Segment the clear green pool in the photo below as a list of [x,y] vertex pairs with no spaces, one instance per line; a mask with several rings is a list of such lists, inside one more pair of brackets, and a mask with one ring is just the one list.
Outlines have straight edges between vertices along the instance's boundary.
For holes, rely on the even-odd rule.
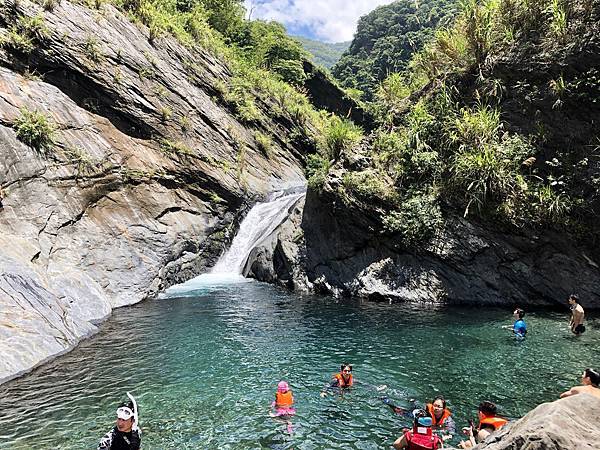
[[[387,449],[406,423],[380,401],[381,392],[369,386],[388,385],[383,393],[402,404],[409,398],[426,400],[439,393],[446,395],[459,427],[464,426],[481,399],[494,400],[505,415],[518,418],[540,403],[556,399],[559,393],[578,382],[582,367],[599,366],[600,323],[589,319],[586,333],[578,339],[568,334],[567,313],[531,312],[526,317],[530,332],[526,341],[518,342],[501,325],[511,324],[511,310],[484,308],[433,308],[338,301],[329,298],[297,295],[257,282],[223,283],[211,279],[178,297],[153,300],[116,311],[96,335],[70,353],[20,379],[0,387],[0,449],[95,449],[98,440],[113,424],[116,405],[130,390],[140,401],[144,449]],[[290,382],[296,398],[297,414],[293,420],[294,433],[288,435],[285,424],[268,417],[268,408],[280,378]],[[355,379],[366,382],[345,395],[320,398],[319,393],[343,360],[353,362]]]

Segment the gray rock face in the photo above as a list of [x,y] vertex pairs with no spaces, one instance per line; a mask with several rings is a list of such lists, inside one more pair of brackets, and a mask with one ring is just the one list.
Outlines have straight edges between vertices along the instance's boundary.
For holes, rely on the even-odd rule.
[[491,435],[482,443],[474,447],[474,449],[499,450],[598,450],[600,442],[600,398],[595,397],[588,394],[579,394],[567,398],[540,405],[516,422]]
[[[213,264],[229,239],[240,209],[273,190],[304,183],[301,153],[279,138],[281,125],[266,119],[259,126],[275,138],[269,157],[258,150],[252,132],[236,120],[227,109],[212,100],[215,82],[231,77],[226,65],[202,50],[185,48],[167,36],[149,44],[146,29],[134,25],[109,4],[96,11],[64,1],[49,12],[26,0],[12,5],[4,4],[0,24],[0,35],[5,36],[16,17],[42,15],[48,35],[30,55],[6,47],[0,50],[0,186],[4,195],[0,216],[0,382],[5,381],[76,345],[78,341],[96,330],[96,323],[108,316],[113,308],[136,303],[175,283],[189,279]],[[53,146],[41,152],[19,141],[14,125],[24,110],[37,111],[49,117],[55,129]],[[18,74],[26,69],[44,74],[43,80]]]
[[[266,281],[289,280],[290,272],[286,264],[274,264],[277,259],[287,261],[294,267],[294,282],[283,283],[339,296],[357,296],[386,301],[412,301],[437,304],[449,303],[511,305],[565,305],[569,293],[578,292],[585,308],[600,308],[600,272],[595,255],[567,240],[564,236],[550,233],[537,236],[522,236],[503,234],[459,217],[451,217],[443,231],[425,248],[414,254],[403,250],[400,239],[381,235],[374,230],[380,229],[374,217],[341,204],[340,199],[328,191],[320,195],[309,191],[301,221],[297,215],[273,234],[274,241],[261,249],[256,259],[252,261],[250,275]],[[294,232],[305,238],[299,243],[292,244]],[[293,232],[295,222],[301,230]]]

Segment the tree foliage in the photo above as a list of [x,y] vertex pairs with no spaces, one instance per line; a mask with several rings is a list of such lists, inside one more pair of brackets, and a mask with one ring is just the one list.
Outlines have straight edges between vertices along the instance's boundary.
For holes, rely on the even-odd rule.
[[330,70],[339,60],[343,53],[347,51],[350,45],[350,41],[337,43],[327,43],[301,37],[295,37],[302,45],[306,51],[308,51],[313,57],[315,63],[324,67]]
[[371,100],[378,84],[386,78],[390,73],[403,71],[414,53],[420,50],[426,42],[430,40],[436,28],[450,23],[456,13],[455,0],[401,0],[378,8],[360,19],[355,36],[348,50],[331,71],[344,87],[358,89],[364,92],[366,99]]

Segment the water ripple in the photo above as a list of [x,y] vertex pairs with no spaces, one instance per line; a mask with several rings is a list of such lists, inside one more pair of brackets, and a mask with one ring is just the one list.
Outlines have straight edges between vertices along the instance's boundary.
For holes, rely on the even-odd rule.
[[[341,302],[328,298],[293,295],[263,284],[245,281],[212,280],[212,284],[197,281],[162,298],[116,311],[98,335],[82,343],[78,348],[26,376],[0,387],[0,448],[15,450],[36,448],[95,449],[99,438],[112,426],[117,404],[128,390],[136,395],[141,409],[144,449],[387,449],[407,423],[380,401],[382,394],[409,408],[411,398],[426,400],[442,392],[448,399],[459,427],[475,414],[475,406],[484,398],[495,400],[506,415],[517,418],[541,402],[555,399],[559,393],[578,381],[582,367],[598,365],[600,328],[593,320],[582,338],[572,338],[565,326],[565,314],[545,313],[527,315],[530,334],[525,342],[517,342],[499,325],[510,324],[511,311],[448,309],[422,311],[414,307]],[[294,392],[298,414],[292,420],[293,434],[289,435],[285,421],[271,419],[267,412],[278,380],[287,379]],[[321,398],[318,394],[343,360],[354,362],[356,380],[364,382],[345,394]]]

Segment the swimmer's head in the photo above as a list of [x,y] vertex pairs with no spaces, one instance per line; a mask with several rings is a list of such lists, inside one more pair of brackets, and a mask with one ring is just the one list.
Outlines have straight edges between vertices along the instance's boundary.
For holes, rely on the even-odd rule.
[[432,425],[432,420],[430,416],[429,416],[427,412],[421,409],[415,409],[413,412],[414,421],[416,426],[431,427]]
[[288,383],[284,381],[280,381],[278,384],[278,392],[283,393],[287,392],[289,389],[289,387]]

